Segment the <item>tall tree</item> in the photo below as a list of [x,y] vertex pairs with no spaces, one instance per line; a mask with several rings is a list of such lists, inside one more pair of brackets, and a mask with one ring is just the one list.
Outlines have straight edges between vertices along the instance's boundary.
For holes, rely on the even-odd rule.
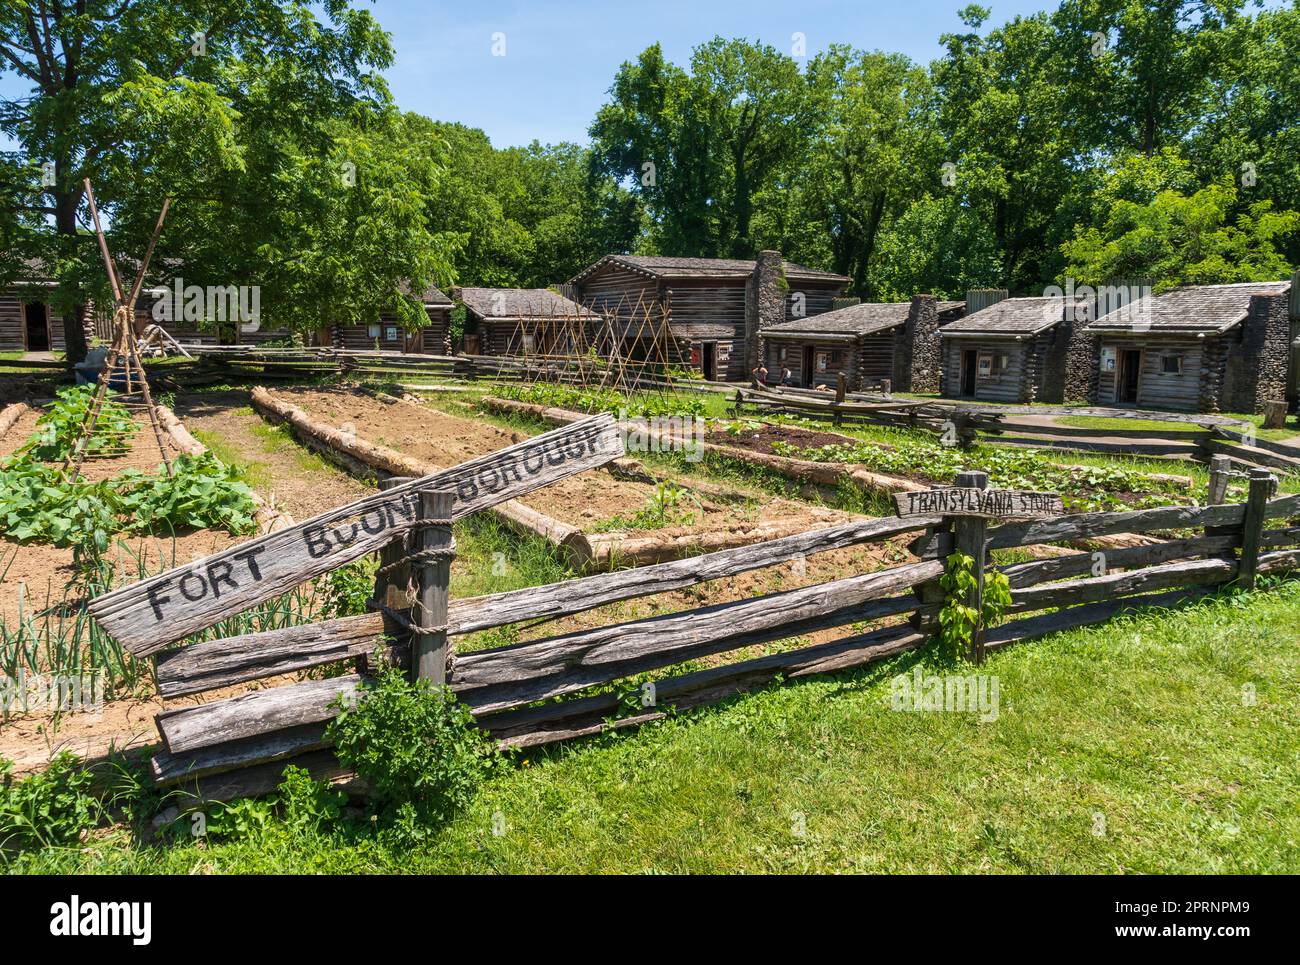
[[610,90],[611,101],[600,109],[591,128],[599,172],[628,182],[647,204],[652,244],[663,250],[687,255],[752,257],[756,245],[753,234],[756,196],[783,165],[801,154],[812,132],[816,109],[796,61],[769,46],[717,38],[693,50],[689,73],[667,62],[658,44],[646,49],[635,62],[622,65]]
[[[205,200],[238,225],[209,217],[205,227],[245,254],[263,245],[289,259],[298,257],[278,248],[277,230],[293,214],[275,204],[301,200],[289,180],[313,164],[334,165],[333,144],[345,125],[359,133],[387,123],[388,95],[377,73],[392,62],[391,42],[368,12],[353,9],[346,0],[326,0],[315,8],[290,0],[85,0],[55,2],[13,0],[0,7],[0,67],[30,84],[25,95],[0,101],[0,129],[17,140],[30,163],[53,162],[53,184],[30,184],[32,209],[51,218],[63,301],[83,302],[95,259],[79,228],[84,224],[83,178],[90,177],[108,210],[121,248],[128,252],[141,247],[141,232],[166,193],[179,196],[177,219],[167,237],[180,234],[187,205]],[[69,357],[84,355],[84,336],[73,312],[65,323]],[[395,278],[382,291],[372,285],[364,295],[375,311],[392,301]],[[283,272],[301,274],[323,260],[284,261]],[[337,197],[344,208],[366,197],[381,203],[385,198],[365,191]],[[261,181],[241,177],[252,165]],[[430,273],[429,262],[406,273]],[[273,123],[274,128],[257,127],[253,120]],[[245,209],[235,216],[231,201]]]

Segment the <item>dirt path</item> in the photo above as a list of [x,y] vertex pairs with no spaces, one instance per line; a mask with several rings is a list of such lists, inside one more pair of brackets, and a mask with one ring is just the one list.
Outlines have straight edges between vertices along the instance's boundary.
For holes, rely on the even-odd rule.
[[258,487],[263,496],[298,520],[304,520],[373,492],[372,488],[344,473],[322,464],[289,440],[281,445],[267,439],[265,421],[250,409],[249,391],[235,390],[225,392],[188,394],[177,398],[174,411],[190,430],[202,434],[205,444],[210,443],[252,467],[257,477],[266,477],[267,484]]

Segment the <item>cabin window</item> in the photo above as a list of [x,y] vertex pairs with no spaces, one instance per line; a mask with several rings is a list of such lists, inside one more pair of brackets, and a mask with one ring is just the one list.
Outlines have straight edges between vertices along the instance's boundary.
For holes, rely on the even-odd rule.
[[535,352],[535,337],[531,334],[523,334],[523,347],[525,352]]
[[1177,375],[1183,373],[1183,356],[1179,355],[1165,355],[1161,357],[1161,373],[1166,374]]
[[394,326],[390,326],[385,329],[385,339],[388,341],[397,341],[397,328]]
[[787,348],[782,346],[779,350],[779,361],[783,363],[787,361]]
[[381,336],[381,326],[377,324],[368,326],[368,338],[377,339]]
[[833,350],[831,353],[831,364],[841,364],[843,360],[843,350]]
[[993,355],[986,353],[979,353],[977,365],[979,378],[989,378],[993,373]]

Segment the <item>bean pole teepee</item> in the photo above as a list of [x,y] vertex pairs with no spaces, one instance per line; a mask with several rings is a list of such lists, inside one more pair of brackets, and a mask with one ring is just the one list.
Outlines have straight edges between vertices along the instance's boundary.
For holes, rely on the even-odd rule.
[[63,468],[65,474],[71,466],[71,479],[77,478],[101,413],[111,380],[119,369],[125,383],[112,400],[130,410],[144,409],[147,413],[167,475],[172,476],[171,461],[140,357],[133,327],[136,303],[170,204],[170,198],[165,199],[155,228],[129,296],[125,298],[103,231],[91,182],[86,178],[84,184],[99,246],[114,297],[113,341],[99,373],[96,390],[92,403],[87,409],[76,445],[65,461]]

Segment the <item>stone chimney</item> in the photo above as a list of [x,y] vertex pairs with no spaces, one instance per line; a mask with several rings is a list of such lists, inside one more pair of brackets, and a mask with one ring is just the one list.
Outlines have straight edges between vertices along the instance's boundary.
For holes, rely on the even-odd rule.
[[913,296],[905,324],[896,330],[895,339],[892,384],[894,391],[928,393],[938,393],[941,364],[941,350],[937,301],[934,295],[924,294]]
[[1289,318],[1289,293],[1258,294],[1251,297],[1246,318],[1242,324],[1242,343],[1239,351],[1229,351],[1220,405],[1224,411],[1254,413],[1263,412],[1265,401],[1286,399],[1289,358],[1290,325]]
[[746,375],[758,365],[762,357],[760,353],[760,332],[765,328],[785,320],[787,292],[783,274],[783,260],[780,251],[765,250],[758,253],[754,271],[746,286],[745,335],[745,369]]

